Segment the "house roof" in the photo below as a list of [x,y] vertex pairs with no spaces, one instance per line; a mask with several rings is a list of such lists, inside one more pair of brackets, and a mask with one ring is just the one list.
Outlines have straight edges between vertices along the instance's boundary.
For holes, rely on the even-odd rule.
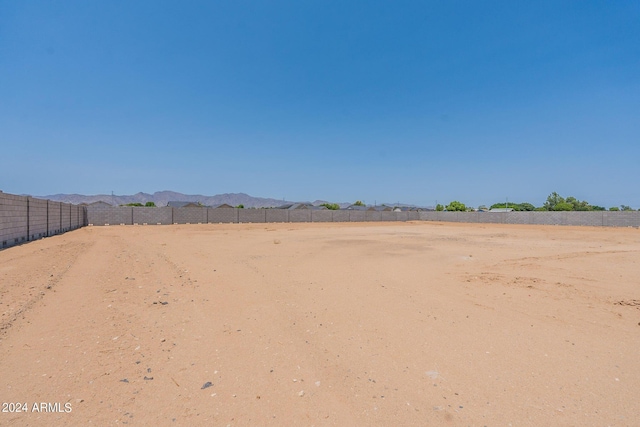
[[167,204],[168,207],[180,208],[181,207],[201,207],[203,206],[199,204],[194,202],[174,201],[169,201]]
[[308,203],[295,203],[291,204],[287,204],[277,207],[277,209],[285,209],[289,210],[302,209],[307,209],[318,210],[318,208],[325,208],[323,207],[316,207]]
[[346,208],[348,210],[365,211],[370,210],[370,208],[366,206],[356,205],[351,205]]
[[212,208],[234,208],[234,207],[228,204],[224,203],[222,204],[220,204],[212,206]]
[[512,208],[493,208],[495,209],[491,209],[487,212],[511,212],[515,210]]

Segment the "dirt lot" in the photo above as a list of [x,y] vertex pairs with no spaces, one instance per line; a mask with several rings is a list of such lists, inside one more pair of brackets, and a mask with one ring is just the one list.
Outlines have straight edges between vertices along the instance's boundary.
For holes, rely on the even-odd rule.
[[536,226],[420,223],[318,224],[258,224],[92,227],[0,251],[0,366],[2,410],[0,425],[173,425],[504,426],[640,426],[640,231],[636,229]]

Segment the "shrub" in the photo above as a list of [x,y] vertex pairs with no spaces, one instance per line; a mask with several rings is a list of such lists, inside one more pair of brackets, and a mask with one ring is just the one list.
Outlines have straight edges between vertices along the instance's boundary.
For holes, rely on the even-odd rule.
[[449,211],[466,211],[466,207],[465,204],[458,201],[453,201],[448,205],[446,206],[446,210]]
[[340,208],[338,204],[334,203],[324,203],[319,206],[323,206],[330,210],[339,210]]

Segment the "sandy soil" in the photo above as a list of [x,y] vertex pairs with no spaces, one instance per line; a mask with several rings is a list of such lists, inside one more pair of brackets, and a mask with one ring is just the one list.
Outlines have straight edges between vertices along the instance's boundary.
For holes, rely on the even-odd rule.
[[0,367],[2,408],[0,425],[59,426],[66,425],[173,425],[504,426],[640,426],[640,231],[636,229],[422,223],[270,224],[92,227],[0,251]]

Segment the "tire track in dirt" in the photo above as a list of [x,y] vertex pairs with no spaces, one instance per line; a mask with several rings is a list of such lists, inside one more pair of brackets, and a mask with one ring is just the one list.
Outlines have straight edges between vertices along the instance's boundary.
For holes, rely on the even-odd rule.
[[[71,266],[75,264],[78,257],[92,246],[92,242],[83,242],[73,241],[56,244],[59,240],[53,242],[48,239],[30,243],[32,247],[21,246],[0,252],[0,263],[3,267],[0,271],[0,297],[2,314],[0,322],[0,341],[4,337],[10,328],[18,323],[28,315],[28,311],[56,290],[57,285],[62,281]],[[22,255],[26,252],[32,255],[34,248],[36,257],[32,257],[26,262]],[[36,250],[36,245],[41,247]]]

